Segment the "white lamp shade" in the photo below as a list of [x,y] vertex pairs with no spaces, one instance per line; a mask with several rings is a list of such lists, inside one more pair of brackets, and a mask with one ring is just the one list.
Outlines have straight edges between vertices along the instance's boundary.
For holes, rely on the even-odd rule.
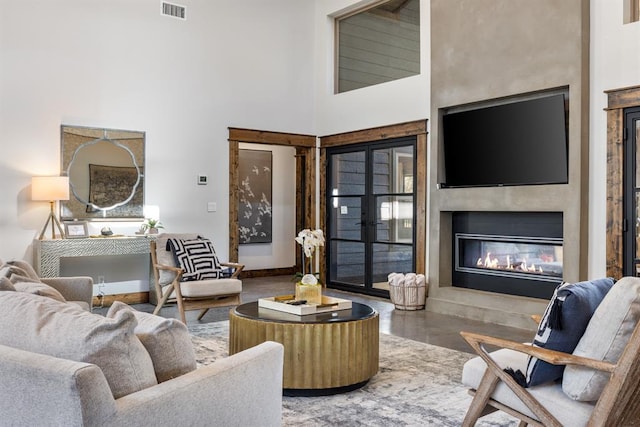
[[69,200],[69,179],[65,176],[44,176],[40,177],[32,177],[32,200],[37,201],[48,201]]

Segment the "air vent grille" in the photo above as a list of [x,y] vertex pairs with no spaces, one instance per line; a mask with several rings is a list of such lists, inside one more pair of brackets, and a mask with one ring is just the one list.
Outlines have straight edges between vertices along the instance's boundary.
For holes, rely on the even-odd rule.
[[168,16],[183,20],[186,20],[186,7],[179,5],[166,2],[162,1],[161,4],[161,15]]

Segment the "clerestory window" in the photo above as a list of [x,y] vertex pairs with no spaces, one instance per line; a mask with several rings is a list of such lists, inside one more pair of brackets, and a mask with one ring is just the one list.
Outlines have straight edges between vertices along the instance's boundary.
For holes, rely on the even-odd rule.
[[336,18],[336,94],[420,74],[420,0],[389,0],[357,12]]

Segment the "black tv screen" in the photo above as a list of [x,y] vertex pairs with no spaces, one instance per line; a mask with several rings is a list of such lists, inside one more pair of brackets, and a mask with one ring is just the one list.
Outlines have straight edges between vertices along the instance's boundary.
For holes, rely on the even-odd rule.
[[444,114],[442,124],[444,155],[444,180],[441,187],[501,186],[547,184],[562,184],[568,182],[568,145],[564,94],[557,94],[531,99],[482,108]]

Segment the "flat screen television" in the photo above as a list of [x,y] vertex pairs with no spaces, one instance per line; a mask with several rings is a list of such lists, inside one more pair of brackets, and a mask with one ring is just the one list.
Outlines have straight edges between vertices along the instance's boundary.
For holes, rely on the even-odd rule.
[[444,152],[444,179],[440,187],[510,186],[515,185],[562,184],[568,183],[568,145],[564,94],[555,94],[546,96],[481,108],[447,113],[442,116],[442,137]]

